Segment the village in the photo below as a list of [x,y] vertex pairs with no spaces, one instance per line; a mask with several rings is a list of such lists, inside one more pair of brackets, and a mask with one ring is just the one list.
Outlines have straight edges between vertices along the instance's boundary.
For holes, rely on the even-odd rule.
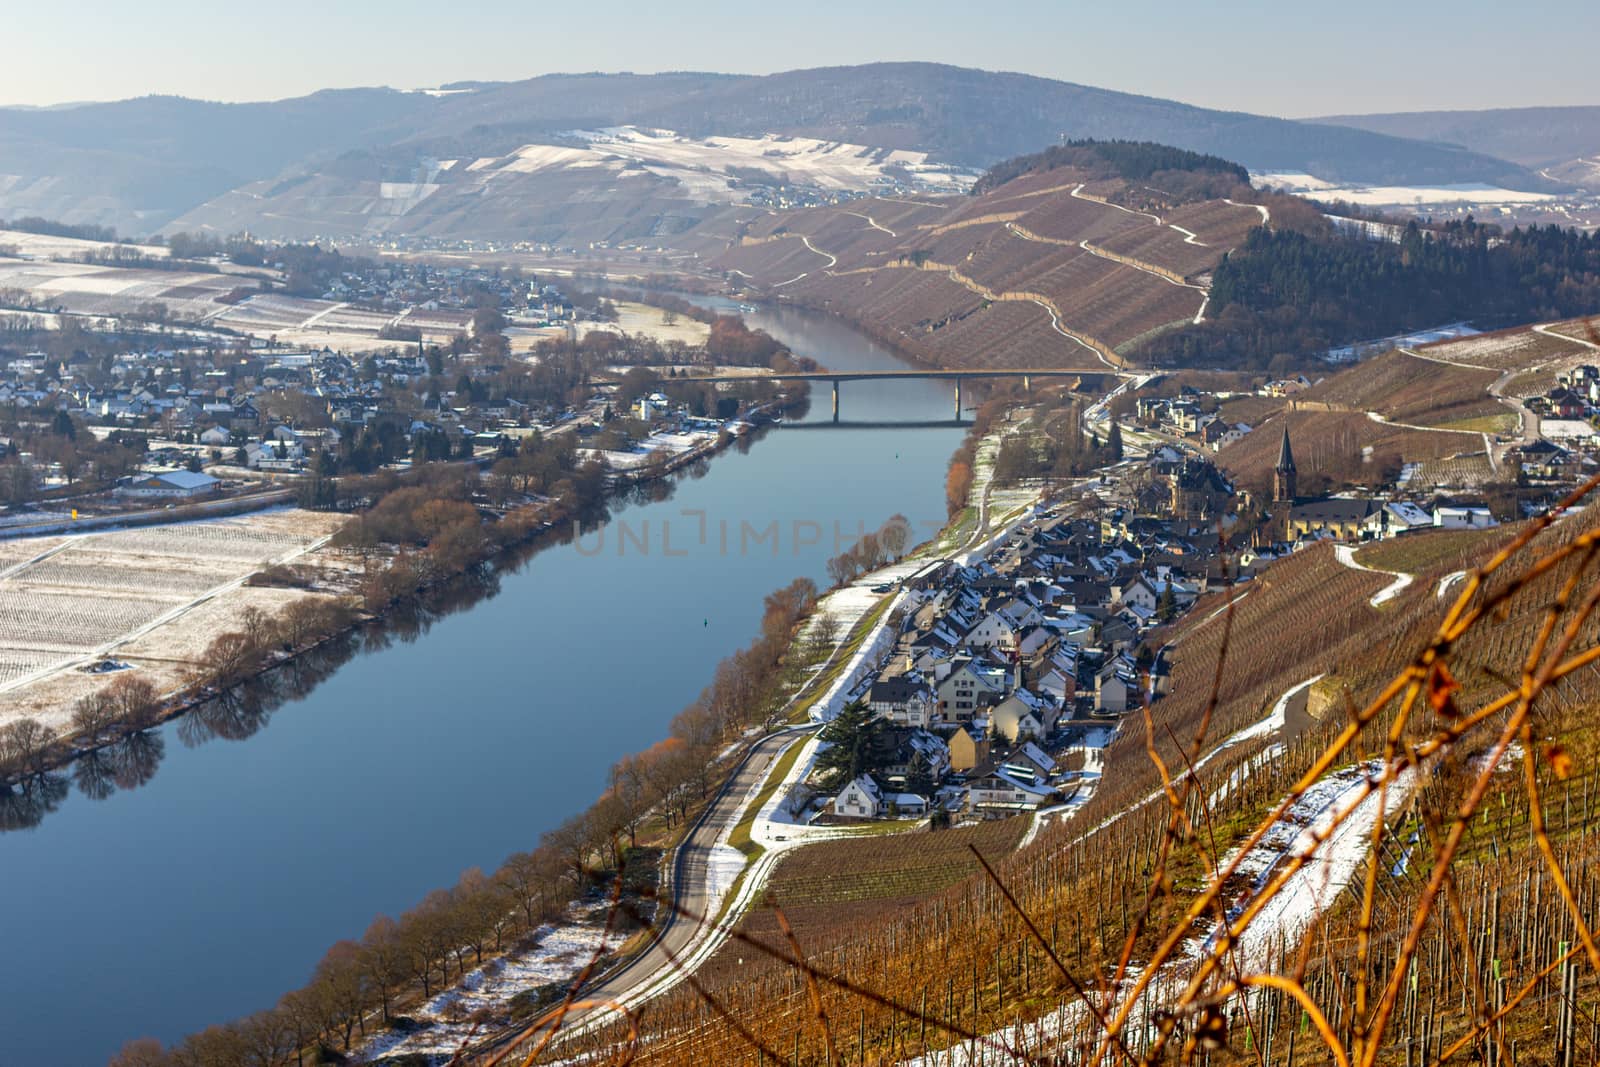
[[[1414,477],[1326,494],[1302,494],[1292,435],[1286,424],[1278,430],[1269,492],[1252,496],[1217,463],[1217,452],[1255,430],[1216,413],[1223,396],[1185,386],[1172,397],[1137,395],[1124,430],[1129,456],[1047,505],[1037,505],[994,550],[978,560],[937,560],[897,580],[893,644],[850,688],[841,707],[824,710],[820,752],[808,772],[797,775],[775,819],[818,827],[876,820],[929,819],[938,825],[1074,809],[1085,801],[1104,772],[1098,757],[1127,713],[1167,695],[1172,671],[1162,630],[1207,594],[1257,577],[1276,560],[1325,542],[1352,546],[1431,531],[1488,529],[1520,515],[1495,513],[1484,493],[1425,484]],[[1505,462],[1513,465],[1521,515],[1537,514],[1598,469],[1592,420],[1600,406],[1600,371],[1585,363],[1562,373],[1555,385],[1523,402],[1535,426],[1566,432],[1561,445],[1535,431],[1504,445]],[[1290,398],[1313,383],[1299,375],[1262,385],[1262,397]]]
[[[384,264],[321,277],[323,312],[336,319],[347,301],[388,309],[389,325],[363,343],[314,347],[285,343],[263,321],[249,334],[176,321],[150,333],[148,324],[54,310],[5,318],[0,354],[0,502],[10,506],[5,524],[27,526],[159,506],[276,496],[337,475],[397,471],[432,460],[474,463],[486,472],[553,434],[624,480],[685,463],[752,428],[744,415],[777,398],[777,390],[760,380],[681,389],[667,381],[675,366],[707,360],[708,325],[667,312],[581,294],[578,304],[559,288],[507,272]],[[299,299],[273,294],[241,304]]]

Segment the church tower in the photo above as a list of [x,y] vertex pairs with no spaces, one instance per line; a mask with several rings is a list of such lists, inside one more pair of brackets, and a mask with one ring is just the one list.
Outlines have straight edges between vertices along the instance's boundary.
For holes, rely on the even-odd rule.
[[1274,471],[1274,503],[1292,504],[1297,496],[1297,472],[1294,460],[1287,426],[1285,426],[1281,439],[1279,456]]

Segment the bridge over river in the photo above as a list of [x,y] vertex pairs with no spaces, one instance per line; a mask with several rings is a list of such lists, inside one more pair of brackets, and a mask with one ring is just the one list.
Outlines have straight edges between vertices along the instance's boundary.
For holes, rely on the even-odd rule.
[[675,383],[690,382],[713,383],[754,379],[773,381],[829,381],[832,386],[832,415],[835,422],[840,420],[840,383],[848,381],[899,380],[951,380],[954,384],[955,420],[960,421],[962,408],[962,385],[963,381],[1005,378],[1021,378],[1025,389],[1031,388],[1031,380],[1037,378],[1078,378],[1118,373],[1113,369],[1102,366],[1079,368],[1009,368],[964,370],[920,369],[790,372],[769,372],[736,375],[693,375],[668,379]]

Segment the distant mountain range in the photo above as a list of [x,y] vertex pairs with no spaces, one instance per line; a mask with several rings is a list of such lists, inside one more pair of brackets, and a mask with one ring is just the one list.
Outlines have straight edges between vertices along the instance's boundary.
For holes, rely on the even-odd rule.
[[[128,234],[153,232],[223,195],[250,185],[252,197],[283,182],[314,183],[320,198],[339,200],[343,182],[410,182],[430,160],[504,157],[527,145],[558,143],[564,131],[626,125],[673,130],[693,137],[776,134],[927,153],[931,161],[978,168],[1073,137],[1146,139],[1227,157],[1258,171],[1303,171],[1332,181],[1395,184],[1479,182],[1523,189],[1554,189],[1558,184],[1528,167],[1539,155],[1530,149],[1509,160],[1487,150],[1361,127],[1361,119],[1308,123],[1206,108],[1035,77],[915,62],[791,71],[762,77],[705,73],[552,75],[511,83],[461,83],[444,95],[383,89],[331,90],[283,101],[231,105],[159,96],[56,110],[0,109],[0,216],[38,214],[66,221],[109,224]],[[253,223],[235,194],[222,218],[258,229],[275,213],[265,208]],[[321,220],[309,217],[292,228],[316,230]],[[448,231],[448,221],[433,220],[436,234]]]
[[1546,172],[1559,180],[1600,185],[1600,105],[1476,110],[1439,111],[1335,116],[1314,120],[1321,123],[1351,127],[1391,136],[1448,143]]

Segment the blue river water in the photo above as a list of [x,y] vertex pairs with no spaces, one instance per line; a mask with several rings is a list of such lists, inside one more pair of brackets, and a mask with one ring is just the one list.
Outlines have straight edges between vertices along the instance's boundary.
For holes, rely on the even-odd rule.
[[[305,979],[330,943],[359,935],[378,913],[397,914],[475,865],[488,871],[596,798],[615,759],[664,737],[670,719],[708,683],[717,661],[755,636],[763,595],[803,574],[826,586],[824,560],[898,512],[924,537],[943,520],[943,471],[963,432],[953,427],[851,428],[850,422],[925,422],[951,418],[950,387],[927,381],[845,383],[840,427],[805,428],[832,420],[825,387],[800,425],[774,428],[675,483],[668,498],[614,508],[612,522],[572,543],[549,546],[439,609],[399,619],[353,647],[274,672],[272,699],[246,698],[196,712],[98,765],[70,770],[30,819],[13,811],[5,819],[37,825],[0,832],[0,1065],[101,1064],[129,1038],[150,1035],[166,1041],[269,1005]],[[904,362],[842,324],[813,312],[774,309],[748,314],[748,320],[835,370],[905,367]]]

